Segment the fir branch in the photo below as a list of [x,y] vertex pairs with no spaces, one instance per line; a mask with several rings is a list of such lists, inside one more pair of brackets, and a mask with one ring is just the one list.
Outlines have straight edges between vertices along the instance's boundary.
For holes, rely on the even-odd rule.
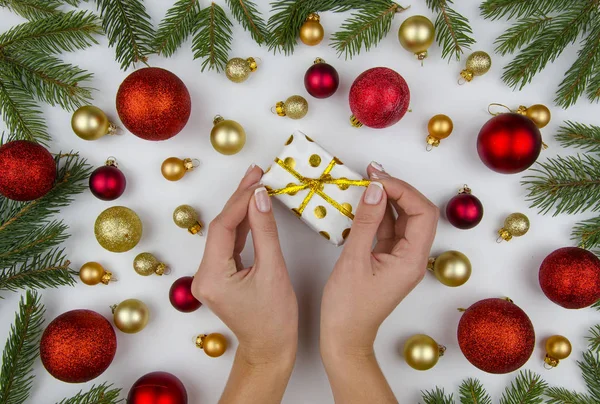
[[210,6],[203,9],[200,12],[197,24],[197,31],[193,41],[192,48],[194,52],[194,58],[204,58],[201,71],[203,71],[207,68],[214,69],[218,72],[225,69],[228,59],[228,54],[231,49],[232,33],[232,25],[222,8],[213,2]]
[[596,248],[600,245],[600,217],[597,217],[586,220],[580,222],[576,224],[572,231],[571,236],[571,240],[577,240],[578,244],[581,248],[591,249]]
[[11,11],[29,20],[33,20],[48,17],[56,14],[60,12],[58,8],[61,4],[61,0],[0,0],[0,7],[5,7]]
[[116,59],[123,71],[132,66],[139,62],[146,63],[148,57],[153,51],[153,39],[155,35],[151,20],[141,0],[95,0],[102,19],[102,26],[108,37],[109,41],[109,46],[115,46]]
[[246,31],[250,32],[251,37],[260,45],[268,41],[269,33],[265,22],[260,12],[252,1],[248,0],[226,0],[232,13],[236,20],[243,26]]
[[542,1],[534,0],[485,0],[480,6],[481,15],[485,18],[494,20],[507,17],[507,19],[529,17],[543,15],[554,12],[567,10],[573,3],[567,0],[546,0]]
[[591,307],[599,311],[600,311],[600,299],[598,302],[594,303]]
[[453,4],[453,0],[426,0],[428,7],[434,12],[438,13],[435,23],[436,39],[437,43],[442,47],[442,58],[448,58],[449,60],[453,57],[458,61],[466,48],[470,50],[475,41],[472,37],[473,32],[469,24],[468,19],[450,7],[449,4]]
[[271,15],[268,21],[267,29],[271,34],[267,42],[269,49],[274,51],[274,53],[281,52],[287,55],[291,55],[297,43],[296,39],[301,26],[304,22],[309,14],[318,11],[312,9],[313,0],[279,0],[271,3],[272,6]]
[[39,341],[41,336],[43,323],[44,307],[41,303],[39,295],[35,292],[27,291],[25,298],[21,297],[18,311],[15,316],[15,320],[11,327],[10,332],[3,353],[0,375],[0,404],[20,404],[26,401],[29,396],[34,377],[33,370],[33,365],[39,354]]
[[592,153],[600,153],[600,126],[588,125],[570,121],[566,121],[558,130],[557,134],[555,137],[563,147],[576,147]]
[[543,401],[543,396],[547,386],[546,382],[542,380],[540,375],[527,370],[519,372],[519,373],[514,381],[505,390],[500,400],[500,404],[541,404]]
[[549,387],[545,394],[549,398],[546,402],[546,404],[595,404],[591,397],[573,392],[563,388]]
[[503,56],[513,53],[535,40],[545,29],[549,25],[553,18],[546,16],[540,17],[529,17],[520,19],[495,40],[494,44],[496,45],[495,52]]
[[583,353],[583,360],[577,362],[582,374],[589,393],[594,403],[600,403],[600,353],[596,352],[588,351]]
[[554,216],[563,213],[574,214],[590,210],[595,211],[600,211],[600,161],[588,155],[550,158],[545,162],[536,164],[535,168],[531,169],[532,174],[524,177],[522,183],[528,190],[527,200],[531,202],[531,207],[538,208],[541,214],[545,214],[554,209]]
[[112,385],[108,385],[104,383],[97,386],[92,386],[90,390],[86,392],[81,391],[71,398],[61,400],[58,404],[116,404],[122,402],[123,400],[118,398],[121,390],[120,388],[112,388]]
[[178,0],[167,12],[165,17],[161,22],[155,38],[153,47],[156,53],[163,56],[168,57],[172,56],[181,45],[189,36],[193,34],[200,10],[199,0]]
[[[595,352],[600,353],[600,323],[592,328],[591,328],[589,332],[591,334],[587,337],[589,344],[589,349]],[[595,304],[598,305],[598,303]]]
[[461,404],[492,404],[492,400],[482,384],[478,379],[469,378],[469,379],[463,381],[459,389],[459,397]]
[[53,221],[37,228],[24,236],[25,237],[15,238],[8,234],[4,233],[0,233],[0,270],[17,265],[33,256],[40,256],[44,251],[57,246],[67,239],[68,235],[66,234],[67,226],[58,221]]
[[453,394],[448,395],[445,394],[444,389],[440,389],[439,387],[436,387],[435,390],[427,391],[422,391],[422,397],[424,404],[454,404]]
[[[65,3],[70,5],[74,7],[78,7],[80,5],[81,1],[82,0],[61,0]],[[83,0],[87,2],[89,0]]]

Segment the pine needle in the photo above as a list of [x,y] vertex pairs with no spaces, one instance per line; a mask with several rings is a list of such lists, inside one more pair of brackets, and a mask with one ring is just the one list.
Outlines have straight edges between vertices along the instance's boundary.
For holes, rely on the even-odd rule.
[[460,386],[459,391],[459,397],[461,404],[492,404],[492,400],[482,384],[478,379],[469,378],[463,382]]
[[172,56],[176,51],[189,36],[193,34],[200,10],[199,0],[178,0],[167,12],[166,16],[161,22],[155,38],[153,47],[156,53],[163,56],[168,57]]
[[592,153],[600,153],[600,126],[582,124],[570,121],[566,121],[559,129],[555,137],[563,147],[572,147],[579,148]]
[[587,337],[589,345],[589,349],[597,353],[600,353],[600,324],[598,324],[591,328],[589,332],[591,334]]
[[469,24],[469,20],[450,7],[449,4],[453,4],[453,0],[426,0],[428,7],[434,12],[438,13],[435,23],[436,37],[436,41],[442,48],[442,59],[446,58],[450,61],[453,57],[459,61],[466,48],[471,50],[471,46],[476,42],[472,36],[473,32]]
[[547,386],[546,382],[542,380],[540,375],[527,370],[520,372],[510,386],[507,387],[500,400],[500,404],[521,404],[525,403],[530,404],[541,404],[543,401],[543,396]]
[[574,3],[569,0],[546,0],[542,1],[536,0],[485,0],[480,6],[481,15],[485,18],[494,20],[506,17],[507,19],[528,17],[544,15],[553,12],[566,10]]
[[577,362],[581,370],[588,392],[592,399],[592,402],[596,403],[600,403],[600,353],[596,352],[588,351],[583,353],[583,360]]
[[[594,303],[591,307],[599,311],[600,311],[600,299],[598,302]],[[597,253],[596,255],[598,255]]]
[[97,386],[92,386],[89,391],[85,392],[81,391],[76,395],[68,399],[61,400],[59,404],[116,404],[122,402],[123,400],[118,398],[121,390],[120,388],[112,388],[112,385],[104,383]]
[[549,387],[546,392],[546,396],[549,398],[546,402],[546,404],[596,404],[589,396],[576,393],[563,388]]
[[215,3],[211,3],[209,7],[204,8],[200,13],[197,23],[197,31],[193,41],[192,49],[194,52],[194,59],[203,58],[202,67],[202,72],[207,68],[216,70],[218,72],[224,70],[228,61],[228,54],[231,49],[232,33],[232,25],[222,8]]
[[66,225],[59,221],[52,221],[52,222],[38,226],[35,230],[19,238],[15,238],[5,232],[0,232],[0,270],[13,266],[25,261],[31,257],[41,255],[44,251],[57,246],[68,238]]
[[268,40],[268,44],[269,50],[273,50],[274,53],[281,52],[287,55],[292,54],[297,42],[297,37],[301,26],[311,12],[317,12],[318,10],[313,9],[312,0],[279,0],[271,3],[272,7],[271,16],[268,21],[267,29],[271,34]]
[[422,397],[424,404],[454,404],[453,394],[448,395],[445,394],[444,390],[437,387],[433,390],[427,391],[422,391]]
[[581,248],[591,249],[596,248],[600,246],[600,217],[594,218],[582,221],[576,224],[572,231],[571,236],[571,240],[576,240]]
[[549,25],[552,20],[552,17],[545,17],[529,17],[520,19],[495,40],[494,44],[496,45],[495,51],[502,56],[513,53],[535,40],[545,29]]
[[20,84],[14,82],[13,78],[7,75],[3,69],[0,69],[0,112],[5,123],[9,131],[13,134],[15,139],[23,140],[36,141],[43,144],[47,144],[50,139],[41,111],[29,92],[25,91]]
[[60,12],[58,8],[62,3],[60,0],[0,0],[0,7],[5,7],[11,11],[29,20],[33,20],[48,17],[56,14]]
[[252,1],[248,0],[226,0],[235,19],[243,26],[246,31],[250,32],[251,37],[260,45],[268,41],[269,33],[265,22],[260,12]]

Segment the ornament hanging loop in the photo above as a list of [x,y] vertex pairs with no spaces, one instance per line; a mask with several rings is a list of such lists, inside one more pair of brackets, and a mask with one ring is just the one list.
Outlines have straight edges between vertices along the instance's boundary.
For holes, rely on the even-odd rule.
[[192,164],[192,168],[194,168],[194,169],[200,166],[201,162],[199,159],[195,158],[193,159],[191,159]]
[[109,166],[113,166],[117,168],[118,168],[118,166],[117,159],[113,156],[109,156],[106,160],[105,165]]
[[547,353],[544,359],[544,365],[543,365],[546,370],[551,370],[558,366],[558,365],[560,361],[557,359],[550,357]]
[[503,104],[497,103],[492,103],[488,105],[488,113],[493,116],[496,116],[501,114],[505,112],[492,112],[492,107],[495,106],[500,107],[505,109],[509,112],[514,112],[507,106]]
[[216,125],[221,122],[225,120],[224,119],[221,115],[215,115],[215,117],[213,119],[213,125]]
[[445,356],[444,355],[447,349],[446,346],[442,345],[438,345],[438,347],[439,357]]

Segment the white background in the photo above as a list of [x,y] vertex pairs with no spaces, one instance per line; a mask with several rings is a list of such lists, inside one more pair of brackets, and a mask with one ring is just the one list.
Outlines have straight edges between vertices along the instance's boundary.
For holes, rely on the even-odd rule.
[[[584,99],[567,111],[552,106],[555,90],[576,55],[576,47],[571,47],[521,92],[513,92],[501,82],[502,67],[510,60],[493,54],[493,42],[507,24],[482,20],[478,12],[479,0],[458,1],[457,9],[470,19],[478,42],[472,50],[484,50],[493,55],[492,71],[461,87],[456,82],[464,63],[441,60],[439,47],[435,44],[423,66],[398,44],[397,28],[409,15],[422,14],[434,19],[422,1],[413,1],[408,11],[395,17],[390,34],[374,49],[348,61],[338,58],[326,41],[316,47],[298,46],[292,57],[273,54],[257,46],[236,22],[231,57],[260,57],[263,63],[247,82],[236,85],[217,72],[200,72],[200,60],[193,61],[189,40],[173,58],[150,57],[149,64],[171,70],[185,82],[192,96],[192,115],[186,128],[176,137],[163,143],[146,142],[128,133],[91,142],[81,140],[70,130],[70,113],[57,108],[43,107],[53,139],[52,152],[76,150],[98,167],[111,155],[116,157],[128,181],[126,193],[115,202],[102,202],[86,192],[61,213],[72,235],[65,246],[75,269],[88,261],[99,261],[119,278],[119,283],[91,287],[82,285],[43,292],[47,322],[65,311],[82,308],[92,309],[111,319],[109,306],[128,298],[141,298],[151,309],[151,321],[141,333],[129,336],[118,331],[118,350],[113,363],[103,375],[86,385],[70,385],[52,378],[37,360],[31,403],[52,403],[105,380],[123,388],[123,398],[134,381],[147,372],[162,370],[176,374],[187,387],[190,403],[216,403],[226,381],[236,348],[231,332],[205,307],[191,314],[178,313],[168,302],[168,291],[175,278],[194,273],[203,254],[205,240],[175,226],[170,217],[174,208],[183,202],[195,206],[205,224],[211,221],[219,212],[249,165],[254,162],[266,169],[294,128],[302,130],[354,169],[362,172],[372,159],[381,162],[389,172],[413,184],[441,208],[465,182],[485,205],[485,218],[475,230],[459,231],[441,218],[433,254],[456,248],[468,255],[473,265],[473,277],[461,288],[449,289],[429,275],[383,324],[376,342],[376,352],[381,366],[400,402],[418,403],[421,390],[441,386],[454,393],[463,378],[479,377],[497,401],[503,389],[516,375],[488,375],[469,364],[457,345],[456,330],[460,315],[456,307],[466,307],[483,298],[509,296],[532,318],[537,334],[536,350],[525,368],[541,373],[550,384],[585,391],[576,363],[586,346],[587,329],[599,320],[592,310],[568,311],[548,301],[536,281],[540,263],[552,250],[570,244],[570,228],[580,217],[541,216],[529,209],[519,175],[501,175],[488,170],[476,156],[476,137],[481,126],[489,119],[487,104],[498,101],[513,107],[542,103],[552,107],[553,121],[542,132],[551,149],[543,152],[542,158],[564,152],[552,138],[558,125],[566,119],[599,125],[598,108]],[[287,403],[328,403],[333,401],[318,351],[320,293],[341,250],[332,246],[278,204],[275,209],[285,255],[300,307],[300,342],[296,365],[283,402]],[[348,91],[355,76],[374,66],[389,66],[404,76],[411,89],[411,111],[397,125],[383,130],[355,129],[349,125]],[[99,46],[63,57],[96,74],[89,86],[97,88],[93,102],[119,124],[114,101],[118,86],[132,70],[121,72],[104,37]],[[100,211],[114,205],[126,205],[138,213],[144,224],[144,236],[136,249],[119,255],[105,251],[94,238],[93,224]],[[447,354],[433,370],[418,373],[407,366],[398,352],[404,341],[414,333],[426,333],[448,348]],[[216,113],[238,121],[245,127],[249,139],[243,151],[234,156],[222,156],[212,149],[208,138]],[[324,100],[310,99],[303,86],[303,74],[318,55],[337,68],[342,82],[335,96]],[[552,334],[565,334],[573,343],[574,353],[555,370],[547,371],[542,366],[544,340]],[[453,134],[431,153],[424,151],[427,119],[438,113],[448,114],[456,124]],[[516,211],[525,212],[531,220],[531,230],[525,237],[498,245],[495,236],[506,215]],[[199,158],[203,165],[176,184],[166,181],[160,174],[161,161],[170,156]],[[212,359],[196,348],[191,340],[196,333],[223,332],[233,345],[223,357]],[[142,251],[151,251],[174,270],[170,276],[139,277],[132,268],[133,257]],[[307,97],[311,109],[304,119],[296,121],[272,115],[269,107],[295,93]],[[1,309],[0,341],[4,341],[17,306],[18,294],[5,293]],[[156,26],[173,1],[145,0]],[[324,13],[321,17],[327,34],[334,32],[349,14]],[[2,31],[23,20],[2,9],[0,24]],[[259,0],[260,8],[266,13],[269,8],[266,0]]]

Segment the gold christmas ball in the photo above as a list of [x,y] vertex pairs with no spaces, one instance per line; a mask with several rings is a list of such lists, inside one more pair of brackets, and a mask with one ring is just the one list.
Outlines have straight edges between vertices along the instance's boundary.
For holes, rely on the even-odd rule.
[[226,120],[220,116],[214,118],[214,126],[211,131],[210,138],[213,148],[220,153],[226,155],[232,155],[241,151],[245,144],[246,140],[246,133],[242,126],[238,123],[232,120]]
[[203,334],[199,335],[196,340],[196,345],[201,349],[203,349],[206,354],[211,357],[218,357],[224,354],[227,348],[227,341],[225,337],[221,334],[217,333],[212,333],[207,335]]
[[529,118],[535,123],[538,128],[543,128],[547,126],[551,119],[551,113],[549,109],[545,105],[539,104],[535,104],[528,108],[525,108],[525,115]]
[[173,219],[175,223],[178,227],[188,229],[189,232],[193,234],[201,233],[203,227],[194,208],[189,205],[180,205],[174,210],[173,215]]
[[125,252],[130,250],[136,246],[141,239],[143,226],[141,221],[137,214],[132,210],[126,207],[120,206],[114,206],[103,211],[96,220],[94,229],[96,238],[100,245],[107,250],[113,252]]
[[307,45],[312,46],[318,45],[322,41],[324,37],[324,31],[323,27],[320,23],[320,18],[318,14],[313,13],[308,16],[306,20],[302,25],[300,29],[299,36],[302,42]]
[[184,177],[187,172],[192,170],[194,167],[192,160],[188,158],[182,160],[182,159],[175,157],[170,157],[163,162],[161,166],[161,172],[164,178],[170,181],[177,181]]
[[256,70],[258,66],[254,58],[251,57],[246,59],[238,58],[237,57],[229,60],[226,66],[225,72],[228,79],[233,82],[238,83],[244,82],[250,75],[250,74]]
[[428,125],[428,132],[429,134],[426,140],[429,145],[435,147],[439,146],[440,140],[449,137],[453,129],[453,122],[447,115],[439,114],[434,116],[429,120]]
[[514,237],[519,237],[525,235],[528,231],[530,227],[530,222],[527,216],[521,213],[512,213],[505,219],[503,228],[499,229],[499,236],[506,241],[510,241]]
[[408,365],[417,370],[424,371],[433,368],[445,351],[445,347],[438,345],[435,340],[428,336],[423,334],[418,334],[409,338],[404,344],[403,355],[405,360]]
[[434,25],[427,17],[420,15],[408,17],[401,25],[398,32],[398,37],[402,47],[416,55],[419,60],[424,60],[427,56],[427,51],[435,39],[435,30]]
[[467,81],[471,81],[474,76],[480,76],[488,72],[492,65],[492,61],[490,56],[486,52],[480,51],[476,51],[470,55],[467,59],[466,64],[466,68],[461,72],[461,76]]
[[145,328],[149,320],[149,309],[143,302],[137,299],[128,299],[113,307],[113,314],[115,326],[124,333],[132,334],[140,331]]
[[463,285],[468,281],[471,275],[472,269],[470,261],[465,255],[458,251],[447,251],[435,258],[430,258],[428,267],[434,274],[439,281],[445,285],[451,287],[457,287]]
[[148,252],[144,252],[137,255],[134,260],[133,263],[134,270],[139,274],[143,276],[148,276],[154,274],[156,274],[160,276],[164,274],[166,269],[166,265],[157,260],[155,256]]
[[112,273],[104,269],[100,263],[94,262],[88,262],[81,266],[79,273],[79,277],[84,284],[92,286],[101,283],[107,285],[110,281],[112,277]]
[[71,123],[72,128],[76,135],[85,140],[91,141],[96,140],[108,134],[112,134],[116,131],[116,127],[110,123],[108,118],[102,110],[94,106],[82,106],[74,112]]
[[557,366],[560,360],[566,359],[571,354],[572,348],[570,341],[566,337],[559,335],[555,335],[548,338],[545,345],[546,351],[546,355],[545,362],[552,367]]
[[298,95],[294,95],[287,98],[286,102],[281,101],[277,103],[275,108],[276,112],[279,116],[286,116],[292,119],[300,119],[304,117],[307,113],[309,108],[307,100],[303,97]]

